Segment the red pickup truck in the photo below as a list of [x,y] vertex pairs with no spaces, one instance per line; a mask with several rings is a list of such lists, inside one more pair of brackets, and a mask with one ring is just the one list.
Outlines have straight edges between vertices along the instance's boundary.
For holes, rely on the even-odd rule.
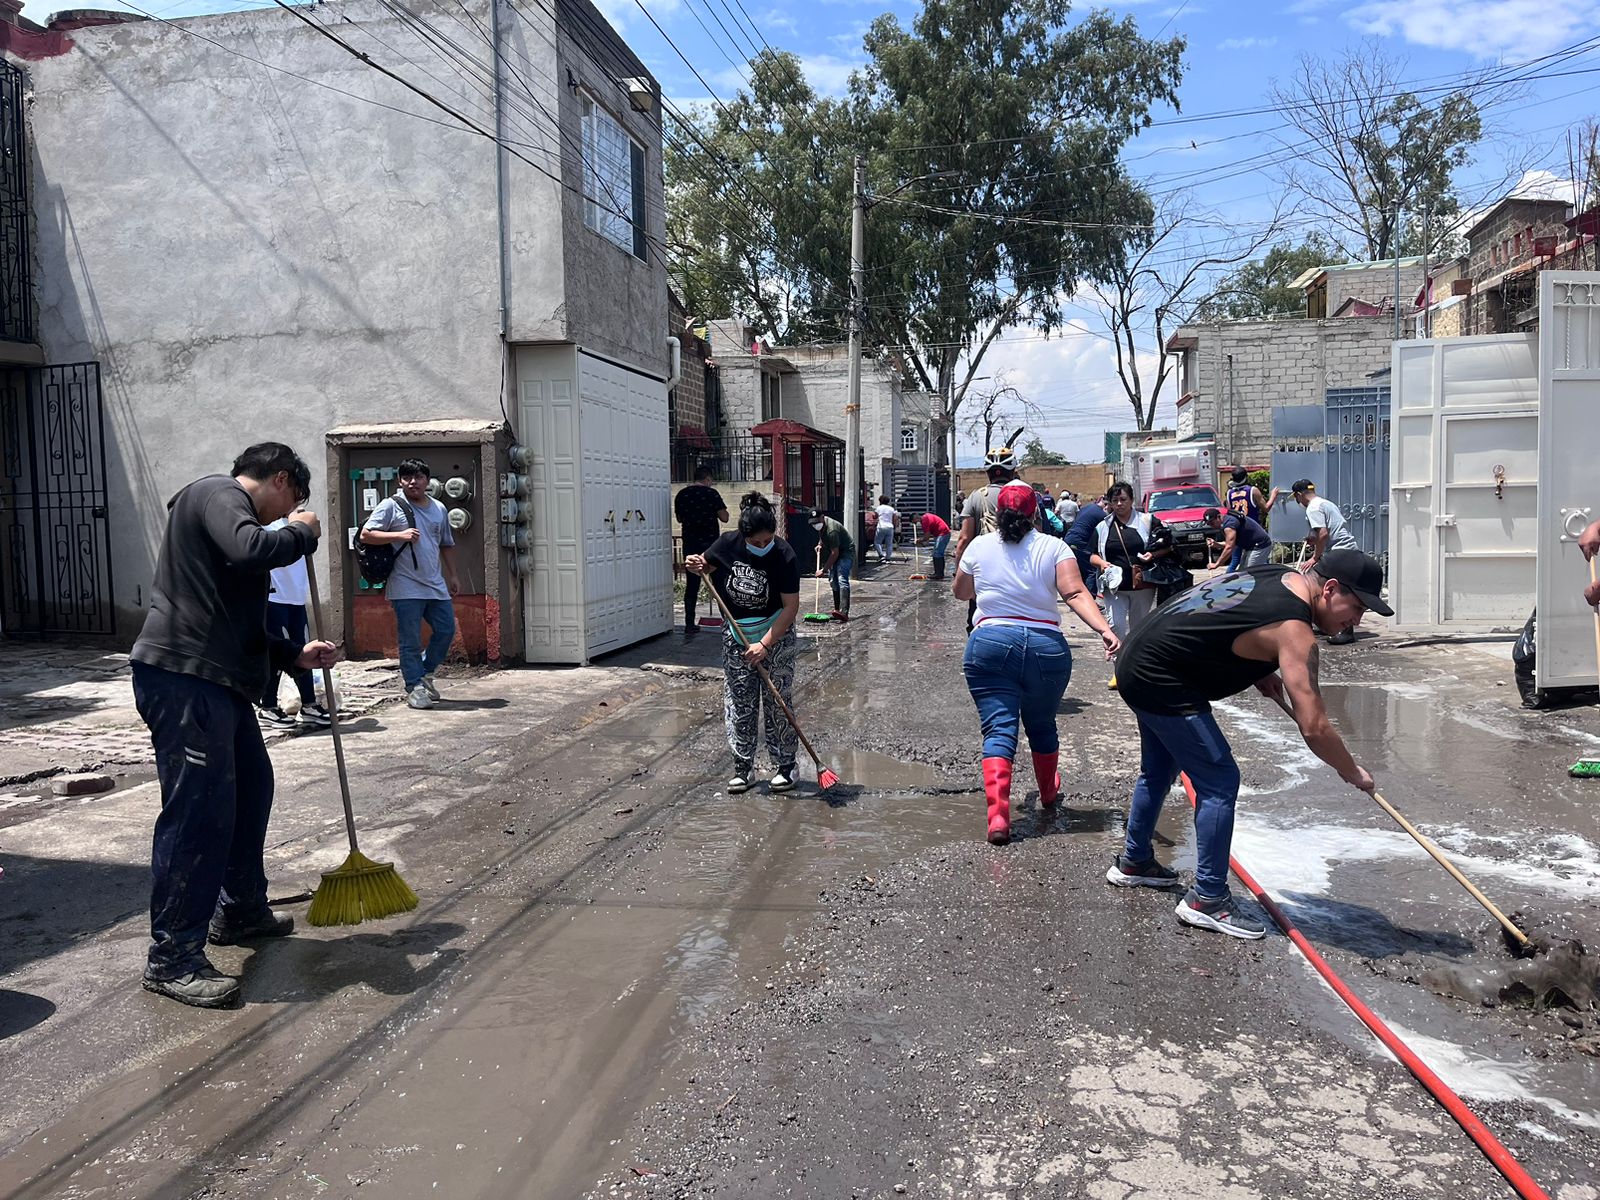
[[1186,485],[1165,489],[1152,490],[1147,496],[1145,511],[1158,518],[1172,533],[1179,560],[1186,566],[1208,565],[1210,557],[1205,541],[1209,535],[1220,541],[1220,537],[1207,528],[1203,519],[1205,511],[1210,508],[1222,509],[1215,487],[1208,485]]

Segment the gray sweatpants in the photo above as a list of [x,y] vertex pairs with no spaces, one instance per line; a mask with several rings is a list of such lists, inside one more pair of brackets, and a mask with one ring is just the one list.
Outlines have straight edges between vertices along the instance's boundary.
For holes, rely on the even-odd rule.
[[[725,626],[723,633],[725,684],[725,720],[729,747],[741,772],[753,769],[757,746],[758,716],[765,710],[766,745],[776,768],[794,768],[797,758],[798,736],[755,668],[743,661],[743,648],[730,627]],[[769,652],[764,665],[785,701],[793,707],[792,688],[799,642],[792,627]]]

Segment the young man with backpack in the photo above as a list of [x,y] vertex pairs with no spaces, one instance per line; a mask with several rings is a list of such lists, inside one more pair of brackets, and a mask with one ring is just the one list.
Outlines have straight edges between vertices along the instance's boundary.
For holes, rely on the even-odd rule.
[[[447,656],[457,628],[451,597],[461,591],[454,564],[454,542],[445,507],[428,494],[431,471],[426,461],[409,457],[398,465],[400,490],[380,503],[364,525],[359,541],[379,551],[386,547],[392,551],[384,591],[395,612],[402,677],[408,706],[425,710],[441,697],[434,674]],[[382,554],[363,553],[362,572],[369,580],[383,569]],[[432,633],[425,651],[421,642],[421,625],[426,621]]]

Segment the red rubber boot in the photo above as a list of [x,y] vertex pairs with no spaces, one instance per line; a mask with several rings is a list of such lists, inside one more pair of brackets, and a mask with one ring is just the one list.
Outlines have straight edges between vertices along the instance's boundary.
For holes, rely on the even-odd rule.
[[1012,760],[1001,757],[986,757],[983,761],[984,781],[988,807],[988,840],[991,844],[1002,845],[1009,842],[1010,832],[1010,795],[1013,765]]
[[1058,770],[1059,751],[1046,754],[1036,752],[1032,754],[1033,765],[1039,788],[1039,806],[1045,810],[1052,810],[1059,804],[1061,796],[1061,782]]

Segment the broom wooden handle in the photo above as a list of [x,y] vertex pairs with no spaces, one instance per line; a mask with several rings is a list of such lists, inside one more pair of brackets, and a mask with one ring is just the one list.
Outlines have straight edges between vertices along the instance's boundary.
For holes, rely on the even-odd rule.
[[[754,663],[755,667],[813,760],[820,773],[823,768],[822,761],[804,733],[793,711],[778,689],[762,663]],[[703,578],[729,627],[741,644],[748,649],[751,644],[729,609],[708,572]]]
[[[349,846],[353,854],[359,852],[346,764],[339,725],[338,704],[331,668],[324,666],[321,670],[330,720],[330,730],[334,747]],[[308,554],[304,559],[307,569],[314,641],[324,641],[320,600],[313,554]]]
[[[1528,936],[1502,912],[1439,850],[1435,844],[1418,830],[1391,804],[1375,790],[1370,794],[1375,802],[1474,898],[1482,905],[1519,944],[1527,945]],[[1274,696],[1274,701],[1293,719],[1293,708],[1283,696]]]

